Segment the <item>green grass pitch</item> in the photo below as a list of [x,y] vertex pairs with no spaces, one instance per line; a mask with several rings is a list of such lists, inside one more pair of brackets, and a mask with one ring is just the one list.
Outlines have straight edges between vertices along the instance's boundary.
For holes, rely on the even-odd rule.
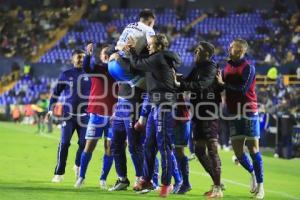
[[[25,199],[41,200],[64,199],[94,200],[117,199],[131,200],[144,199],[158,199],[158,192],[152,192],[144,195],[136,194],[130,189],[123,192],[109,192],[100,190],[98,186],[103,152],[103,148],[102,141],[100,141],[93,155],[88,171],[85,184],[83,188],[79,190],[73,188],[74,182],[74,174],[72,170],[77,146],[77,137],[75,133],[69,153],[64,183],[57,184],[51,183],[51,180],[56,162],[56,153],[60,135],[59,129],[55,129],[54,134],[35,134],[36,128],[32,126],[0,122],[0,200]],[[264,162],[266,199],[275,200],[287,200],[300,199],[300,159],[286,160],[276,159],[271,156],[264,154]],[[226,188],[223,200],[251,199],[252,197],[248,191],[249,175],[240,166],[235,166],[231,160],[232,152],[225,152],[221,151],[222,169],[222,178]],[[190,162],[190,177],[193,188],[190,192],[185,195],[170,195],[168,199],[205,199],[202,194],[210,188],[211,181],[197,161],[195,160]],[[134,181],[134,171],[130,159],[128,159],[128,174],[132,184]],[[113,185],[116,179],[116,174],[113,166],[108,178],[108,184]]]

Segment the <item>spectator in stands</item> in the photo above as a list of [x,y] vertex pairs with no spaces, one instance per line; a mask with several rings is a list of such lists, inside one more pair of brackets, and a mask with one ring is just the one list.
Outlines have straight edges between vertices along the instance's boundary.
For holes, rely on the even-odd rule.
[[114,25],[110,25],[107,29],[108,39],[108,43],[113,43],[119,39],[120,35],[120,33],[118,31],[117,27]]
[[71,36],[70,38],[69,36],[68,43],[69,48],[74,49],[76,45],[76,41],[74,36]]
[[264,63],[266,64],[273,65],[271,64],[276,64],[277,62],[275,58],[271,53],[267,53],[264,59]]
[[173,3],[174,1],[174,6],[176,11],[176,15],[178,19],[183,20],[186,18],[186,15],[188,4],[187,0],[174,0]]
[[225,8],[223,7],[225,6],[219,5],[215,7],[214,12],[216,17],[223,18],[227,16],[227,12]]
[[23,70],[24,78],[28,80],[30,79],[31,75],[31,67],[29,63],[27,63],[26,65],[25,63]]
[[296,73],[297,75],[297,79],[300,79],[300,67],[297,67]]
[[49,100],[47,98],[47,94],[43,93],[41,95],[40,93],[40,98],[36,104],[37,122],[38,128],[37,133],[44,133],[45,129],[45,123],[46,123],[45,119],[47,112],[49,104]]
[[21,112],[19,106],[20,105],[14,105],[13,110],[12,108],[12,113],[11,113],[13,121],[16,123],[19,123],[21,119]]
[[293,51],[289,50],[286,55],[284,59],[283,60],[283,64],[286,64],[291,63],[295,61],[295,55],[291,52]]
[[288,9],[284,1],[285,0],[273,0],[273,11],[277,13],[277,12],[281,14],[284,13],[286,13]]
[[34,120],[34,112],[31,107],[31,104],[28,104],[24,106],[24,116],[23,123],[26,124],[33,124]]
[[[36,1],[31,5],[30,2],[32,1],[27,1],[27,6],[28,4],[32,6],[25,12],[23,7],[13,8],[11,3],[8,3],[7,7],[7,11],[16,11],[14,12],[5,12],[1,18],[0,27],[0,38],[1,48],[0,52],[7,57],[18,55],[26,57],[36,56],[38,48],[38,44],[41,44],[49,41],[49,30],[58,29],[64,21],[62,20],[70,15],[67,13],[73,13],[69,5],[68,1],[63,0],[63,6],[57,7],[58,9],[54,11],[47,6],[47,12],[41,8],[43,4],[46,5],[50,5],[51,1],[46,0],[43,2]],[[75,0],[70,1],[74,2]]]

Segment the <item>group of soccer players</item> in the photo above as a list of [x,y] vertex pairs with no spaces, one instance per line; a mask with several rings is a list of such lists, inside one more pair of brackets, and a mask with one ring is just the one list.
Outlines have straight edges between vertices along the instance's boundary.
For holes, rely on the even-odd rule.
[[[160,188],[160,197],[167,197],[170,192],[177,194],[184,194],[192,189],[189,179],[189,168],[188,159],[184,152],[184,147],[187,146],[190,134],[193,134],[193,144],[195,148],[195,154],[203,167],[212,178],[213,187],[203,195],[212,198],[218,198],[223,197],[224,186],[221,181],[221,161],[218,152],[219,118],[224,116],[220,113],[221,93],[225,89],[226,97],[226,104],[229,114],[226,118],[230,125],[230,131],[233,149],[236,156],[240,163],[251,175],[250,192],[258,199],[264,199],[263,176],[263,164],[261,155],[259,151],[259,126],[255,88],[255,69],[244,57],[248,47],[247,42],[242,39],[236,39],[230,44],[229,53],[229,61],[222,72],[213,60],[214,47],[211,43],[200,41],[195,51],[195,66],[188,77],[179,76],[176,72],[181,63],[179,55],[169,50],[169,43],[165,35],[154,33],[155,14],[151,11],[146,9],[139,13],[139,22],[129,24],[124,30],[115,46],[104,46],[100,53],[100,63],[96,63],[93,54],[94,47],[92,43],[88,44],[85,51],[76,49],[72,54],[73,68],[62,73],[50,101],[48,116],[52,116],[52,111],[60,95],[64,93],[64,113],[62,121],[62,133],[57,155],[57,164],[52,182],[59,182],[63,180],[71,137],[76,129],[78,136],[78,150],[76,156],[74,169],[76,174],[75,188],[81,188],[86,178],[87,169],[98,140],[104,135],[105,153],[103,157],[103,166],[100,178],[100,187],[112,191],[126,190],[130,184],[127,173],[126,147],[128,147],[135,171],[136,180],[132,189],[139,193],[145,193]],[[106,179],[112,165],[114,160],[118,178],[114,186],[108,189],[106,183]],[[252,161],[248,157],[244,150],[245,143],[248,148]],[[161,163],[161,179],[159,187],[158,174]],[[173,176],[176,184],[171,184]],[[161,162],[156,156],[160,153]]]

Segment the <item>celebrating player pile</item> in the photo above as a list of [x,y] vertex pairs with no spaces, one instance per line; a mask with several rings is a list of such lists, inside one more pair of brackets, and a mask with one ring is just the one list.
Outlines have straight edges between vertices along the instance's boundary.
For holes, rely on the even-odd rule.
[[[75,128],[85,132],[80,134],[80,147],[77,154],[76,163],[77,177],[75,187],[79,188],[83,185],[88,165],[98,140],[104,132],[106,139],[103,171],[100,180],[100,188],[106,188],[106,178],[114,159],[118,177],[114,186],[107,190],[112,191],[126,190],[130,184],[127,172],[126,151],[127,143],[135,171],[136,180],[132,189],[138,193],[146,193],[156,190],[158,185],[158,163],[156,155],[159,151],[161,159],[161,184],[159,196],[166,197],[172,192],[176,194],[184,194],[193,189],[189,180],[189,168],[188,159],[184,152],[184,148],[188,143],[191,133],[195,147],[195,154],[203,167],[210,176],[213,182],[212,189],[204,194],[208,198],[223,198],[224,186],[221,181],[221,161],[218,150],[219,119],[224,116],[220,113],[221,101],[221,92],[225,89],[226,97],[226,104],[231,118],[227,119],[230,123],[230,131],[233,149],[238,161],[251,175],[250,191],[258,199],[264,199],[262,156],[259,152],[259,129],[255,89],[255,68],[247,62],[244,56],[248,48],[247,41],[240,39],[235,39],[231,44],[229,50],[230,59],[222,72],[219,71],[218,66],[212,59],[215,48],[211,43],[200,41],[195,50],[195,66],[189,76],[185,78],[176,76],[176,72],[181,63],[179,55],[169,50],[169,43],[166,36],[162,34],[155,35],[153,28],[155,20],[155,14],[149,10],[142,10],[139,15],[139,22],[127,25],[114,48],[104,47],[101,52],[102,63],[96,65],[92,57],[93,51],[93,44],[87,44],[85,58],[81,51],[73,54],[80,57],[81,63],[80,67],[64,72],[60,81],[72,82],[72,87],[62,87],[59,83],[54,92],[57,97],[65,88],[74,92],[66,101],[71,103],[72,108],[64,111],[72,117],[64,122],[62,140],[59,147],[58,162],[53,182],[62,182],[70,138]],[[91,90],[88,97],[88,107],[85,111],[84,100],[77,95],[82,87],[76,83],[79,75],[87,73],[91,80]],[[117,96],[114,96],[113,86],[115,80],[118,86]],[[244,150],[245,141],[253,163],[249,159]],[[87,122],[88,115],[83,112],[89,113],[89,119],[88,124],[77,123],[74,119]],[[51,101],[51,106],[57,99],[53,97]],[[176,184],[171,184],[173,175]]]

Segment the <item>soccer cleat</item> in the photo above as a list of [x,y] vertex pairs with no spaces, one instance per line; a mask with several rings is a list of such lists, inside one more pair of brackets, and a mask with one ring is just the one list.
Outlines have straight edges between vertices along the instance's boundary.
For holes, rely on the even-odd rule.
[[189,156],[188,160],[191,161],[195,159],[196,158],[195,153],[193,153]]
[[207,196],[211,195],[212,191],[213,191],[214,185],[212,185],[210,190],[204,193],[203,196]]
[[118,179],[113,187],[108,190],[109,191],[114,191],[127,190],[127,188],[130,184],[129,180],[126,178],[126,180],[122,181],[119,179]]
[[160,195],[158,196],[165,198],[166,198],[173,189],[172,185],[162,185],[160,191]]
[[178,194],[184,194],[189,191],[192,190],[192,187],[189,185],[190,186],[182,185],[180,189],[177,193]]
[[82,187],[84,183],[84,178],[80,177],[79,177],[76,182],[74,186],[75,188],[79,188],[78,189]]
[[213,189],[211,193],[207,195],[207,198],[222,198],[223,196],[223,194],[221,186],[215,186],[217,185],[213,186]]
[[63,181],[64,180],[64,176],[62,175],[54,175],[53,179],[52,177],[52,182],[55,183],[59,183]]
[[75,165],[73,166],[73,170],[75,174],[75,179],[76,181],[79,177],[80,169],[81,168]]
[[140,178],[139,182],[137,183],[133,189],[133,190],[138,191],[149,190],[153,190],[154,188],[154,187],[151,181],[145,181],[144,179]]
[[100,180],[100,183],[99,184],[101,189],[103,190],[107,190],[107,185],[105,180]]
[[173,186],[173,191],[172,192],[173,194],[177,194],[181,187],[182,187],[183,181],[178,182],[180,183],[175,183]]
[[[212,189],[208,191],[203,194],[204,196],[208,196],[211,195],[212,191],[213,192],[214,185],[212,185],[211,188]],[[222,182],[220,185],[222,191],[225,191],[226,189],[224,184]]]
[[137,191],[136,190],[135,188],[137,188],[139,184],[142,180],[142,177],[136,177],[135,184],[134,182],[133,190]]
[[250,193],[255,193],[257,189],[257,183],[256,179],[255,174],[256,173],[252,172],[250,180]]
[[138,121],[137,121],[134,126],[134,128],[137,132],[141,132],[141,133],[145,132],[145,125],[142,124]]
[[255,198],[258,199],[264,199],[265,194],[263,186],[263,184],[258,184],[256,193],[255,194]]

